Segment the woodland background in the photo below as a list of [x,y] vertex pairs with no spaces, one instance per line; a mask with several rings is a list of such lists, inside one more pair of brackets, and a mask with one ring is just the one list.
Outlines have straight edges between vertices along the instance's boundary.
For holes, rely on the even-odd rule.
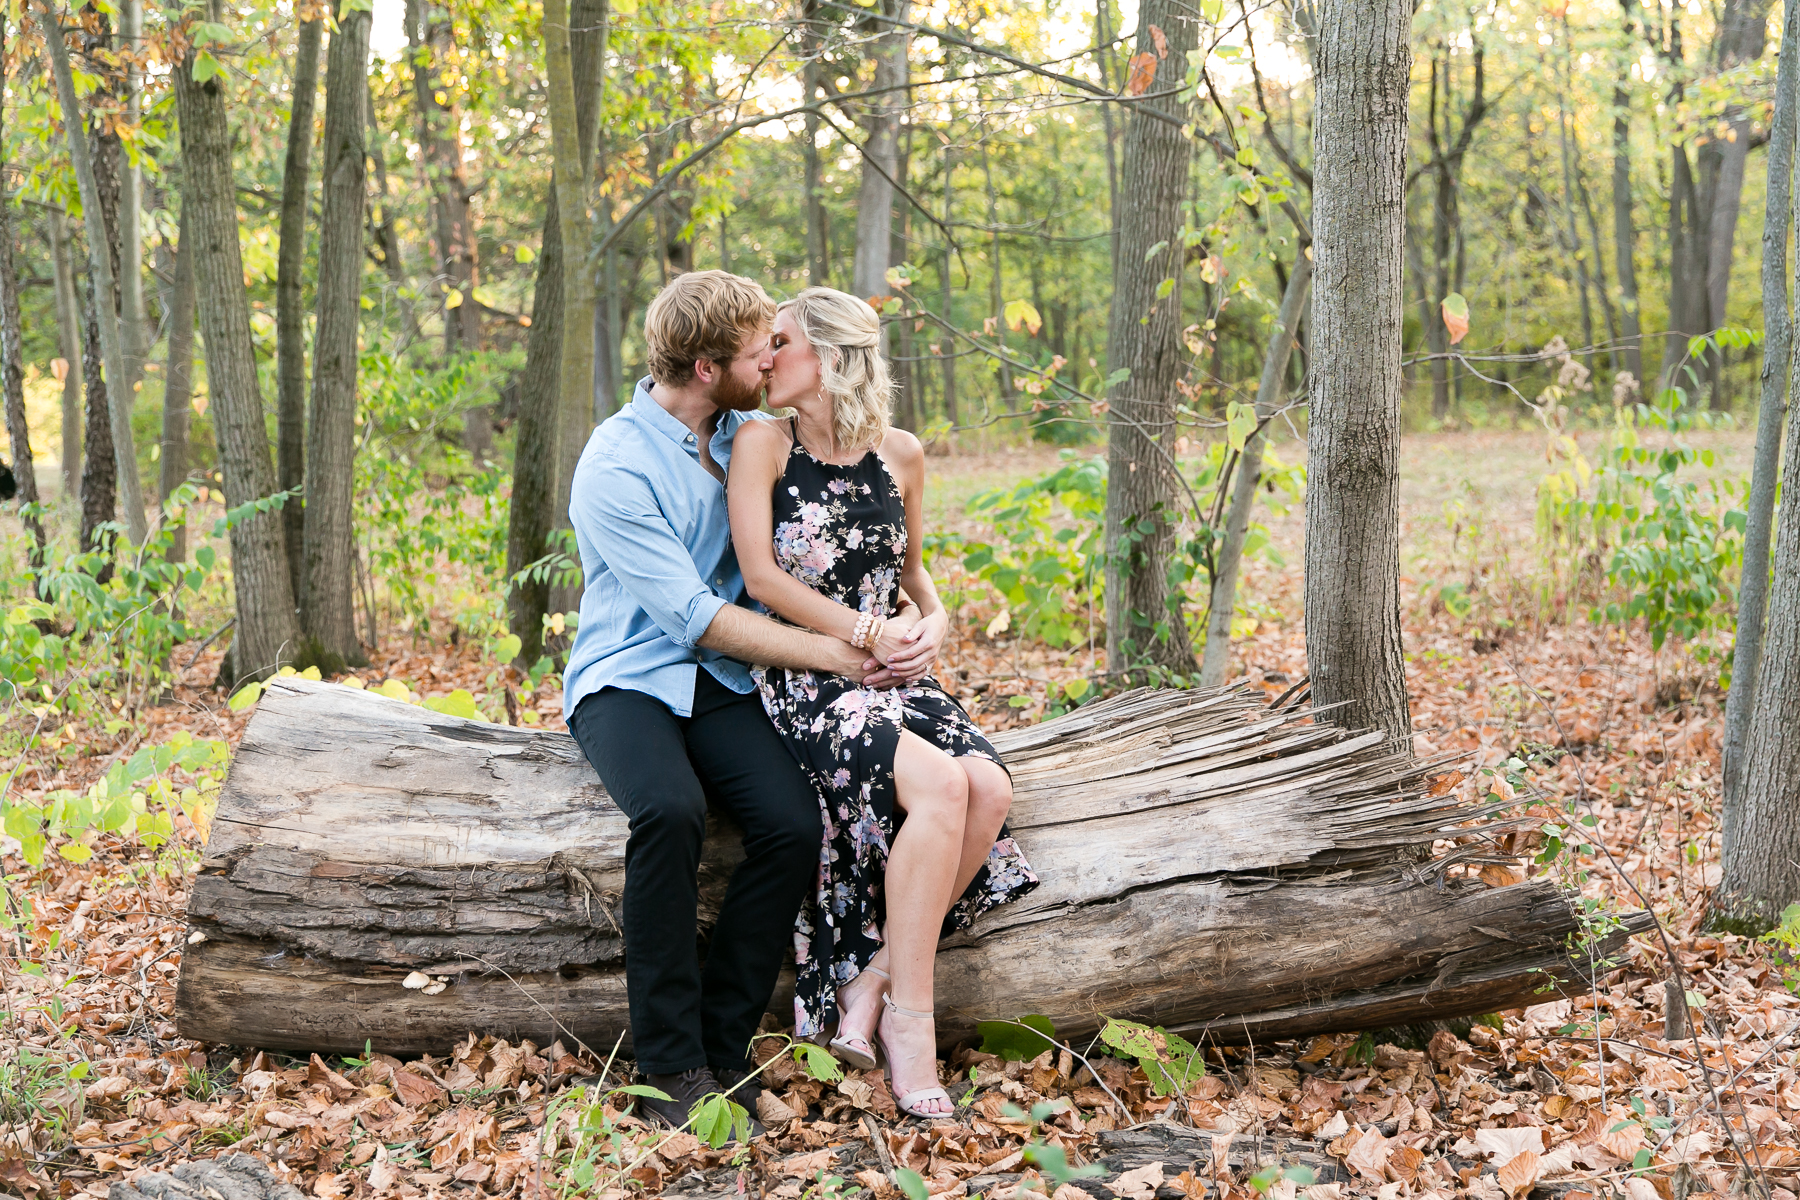
[[[1800,943],[1800,679],[1800,503],[1775,488],[1789,367],[1788,252],[1798,25],[1766,0],[1141,4],[508,0],[68,5],[10,0],[0,12],[0,361],[16,499],[0,522],[4,913],[0,920],[0,1186],[25,1196],[103,1195],[119,1180],[244,1150],[316,1197],[735,1191],[742,1194],[1257,1196],[1793,1196],[1800,1157],[1793,952]],[[1140,682],[1179,687],[1242,678],[1276,698],[1310,677],[1314,704],[1352,701],[1333,718],[1464,757],[1446,783],[1535,819],[1479,877],[1493,887],[1552,872],[1598,931],[1627,906],[1660,919],[1585,995],[1436,1030],[1386,1030],[1250,1048],[966,1046],[945,1063],[967,1107],[934,1132],[897,1124],[884,1084],[777,1055],[774,1136],[746,1149],[718,1129],[664,1140],[577,1078],[601,1070],[606,1049],[469,1041],[407,1065],[382,1055],[311,1061],[181,1040],[171,1022],[185,895],[234,746],[269,674],[299,670],[485,721],[559,726],[561,662],[577,615],[564,511],[574,452],[643,372],[642,311],[668,277],[715,266],[753,276],[779,298],[824,282],[879,303],[899,384],[895,418],[930,447],[929,561],[955,617],[941,678],[990,729],[1037,721]],[[1224,1155],[1243,1134],[1302,1139],[1316,1176]],[[1153,1171],[1099,1138],[1147,1120],[1180,1133]],[[1320,674],[1320,640],[1357,664],[1351,677]],[[1072,1173],[1111,1153],[1104,1181]],[[1341,146],[1375,148],[1346,174]]]

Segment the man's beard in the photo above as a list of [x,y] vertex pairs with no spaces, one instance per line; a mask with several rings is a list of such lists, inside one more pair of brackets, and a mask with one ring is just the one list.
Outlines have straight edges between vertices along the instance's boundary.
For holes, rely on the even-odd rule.
[[720,376],[711,397],[717,409],[721,411],[753,411],[760,407],[766,386],[766,379],[759,374],[754,383],[745,384],[733,372],[727,371]]

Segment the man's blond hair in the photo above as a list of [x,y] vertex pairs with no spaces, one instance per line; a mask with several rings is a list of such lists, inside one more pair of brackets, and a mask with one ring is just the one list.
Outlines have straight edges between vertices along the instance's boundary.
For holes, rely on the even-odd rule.
[[670,282],[651,302],[644,318],[649,372],[657,384],[680,387],[693,379],[697,360],[728,363],[742,351],[748,339],[773,325],[776,306],[761,286],[753,281],[718,269],[684,273]]

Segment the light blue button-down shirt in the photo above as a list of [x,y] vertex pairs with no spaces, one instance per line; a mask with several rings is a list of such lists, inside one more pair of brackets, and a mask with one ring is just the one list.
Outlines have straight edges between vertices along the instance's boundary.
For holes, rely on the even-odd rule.
[[[724,486],[701,465],[697,438],[650,395],[650,378],[639,381],[631,403],[597,427],[582,453],[573,478],[570,513],[585,579],[578,627],[564,675],[564,714],[571,717],[583,698],[610,685],[655,696],[679,716],[690,716],[698,665],[735,692],[747,693],[754,687],[747,666],[697,643],[722,607],[743,602],[744,586],[730,538]],[[723,413],[708,448],[721,470],[728,465],[735,430],[761,414]]]

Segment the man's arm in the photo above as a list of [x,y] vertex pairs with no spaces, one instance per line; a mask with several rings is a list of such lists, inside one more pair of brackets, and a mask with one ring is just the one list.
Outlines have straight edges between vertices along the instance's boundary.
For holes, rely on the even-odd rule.
[[866,673],[865,664],[873,662],[866,653],[840,640],[783,624],[732,605],[721,607],[699,639],[699,645],[744,662],[800,670],[823,670],[860,681]]

